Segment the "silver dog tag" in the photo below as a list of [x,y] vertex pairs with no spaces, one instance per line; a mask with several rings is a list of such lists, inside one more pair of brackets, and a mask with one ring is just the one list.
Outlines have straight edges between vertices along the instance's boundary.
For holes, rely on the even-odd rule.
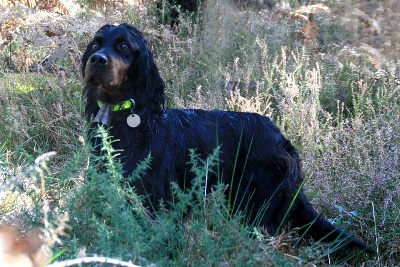
[[127,117],[127,123],[129,127],[134,128],[140,125],[141,121],[140,116],[136,114],[132,114]]

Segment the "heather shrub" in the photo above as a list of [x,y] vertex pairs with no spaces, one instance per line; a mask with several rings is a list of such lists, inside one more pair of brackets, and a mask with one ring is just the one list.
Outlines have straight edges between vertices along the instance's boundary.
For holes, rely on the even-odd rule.
[[162,209],[155,211],[145,209],[142,205],[142,199],[146,196],[139,196],[135,193],[135,189],[129,186],[129,180],[139,179],[151,165],[151,155],[141,162],[132,176],[126,181],[122,176],[121,166],[115,158],[117,151],[113,151],[111,138],[103,128],[98,129],[96,136],[102,139],[101,150],[103,154],[99,156],[91,155],[91,162],[88,169],[85,184],[75,191],[72,201],[67,206],[68,213],[73,219],[69,223],[71,238],[67,241],[70,245],[69,250],[62,258],[74,257],[84,250],[87,255],[98,253],[105,256],[116,257],[142,264],[155,263],[160,264],[208,266],[215,263],[241,265],[273,265],[281,263],[290,263],[291,259],[283,259],[277,255],[273,248],[263,256],[262,251],[257,245],[258,241],[250,238],[251,229],[240,223],[241,218],[240,214],[233,215],[228,211],[224,195],[225,185],[216,185],[210,194],[205,194],[206,180],[207,173],[216,171],[218,160],[218,147],[206,160],[202,160],[194,151],[190,151],[191,157],[191,172],[195,173],[195,178],[191,186],[181,190],[176,183],[172,185],[173,196],[173,203],[161,203],[161,206],[171,206],[170,210]]
[[[398,79],[399,66],[394,56],[388,61],[362,42],[369,42],[363,36],[368,30],[364,24],[356,22],[364,7],[353,1],[329,2],[331,11],[316,14],[314,22],[318,24],[318,38],[311,47],[304,37],[304,21],[295,19],[284,10],[267,13],[241,9],[230,0],[209,0],[196,18],[183,15],[178,26],[174,29],[160,23],[160,14],[155,1],[147,1],[146,5],[131,5],[120,8],[119,1],[113,1],[114,7],[110,5],[95,7],[93,1],[80,1],[84,7],[74,16],[64,17],[52,26],[56,36],[43,36],[43,16],[34,23],[27,19],[10,43],[3,42],[0,51],[1,68],[0,73],[0,225],[9,224],[26,231],[35,227],[44,228],[48,246],[58,260],[94,254],[130,260],[138,264],[180,265],[274,266],[312,264],[344,264],[331,256],[326,246],[306,240],[299,243],[295,233],[285,233],[276,237],[266,236],[262,228],[246,226],[240,214],[231,215],[224,196],[225,185],[219,185],[208,195],[204,195],[204,178],[218,158],[218,148],[205,163],[192,153],[193,172],[197,174],[194,187],[185,191],[173,186],[175,198],[170,210],[162,209],[152,216],[141,207],[141,198],[124,181],[107,133],[101,129],[98,134],[103,140],[105,154],[99,157],[91,155],[86,136],[86,123],[82,118],[84,104],[81,96],[80,57],[91,34],[104,23],[130,22],[144,33],[167,85],[168,107],[215,108],[253,112],[270,116],[299,150],[306,179],[306,193],[316,207],[333,222],[371,244],[377,252],[376,257],[360,255],[346,260],[346,264],[358,266],[395,266],[399,261],[399,187],[400,101]],[[151,164],[151,156],[139,166],[133,179],[138,179]],[[293,8],[302,7],[305,1],[283,1]],[[20,17],[30,16],[19,8],[12,11]],[[381,5],[395,6],[395,1],[386,1]],[[388,36],[393,44],[396,36]],[[56,150],[56,155],[44,153]]]

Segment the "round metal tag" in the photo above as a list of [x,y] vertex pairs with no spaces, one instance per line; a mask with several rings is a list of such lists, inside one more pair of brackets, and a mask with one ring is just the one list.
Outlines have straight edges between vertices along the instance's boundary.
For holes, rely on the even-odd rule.
[[132,114],[127,117],[127,123],[129,127],[134,128],[140,125],[141,121],[139,115],[135,114]]

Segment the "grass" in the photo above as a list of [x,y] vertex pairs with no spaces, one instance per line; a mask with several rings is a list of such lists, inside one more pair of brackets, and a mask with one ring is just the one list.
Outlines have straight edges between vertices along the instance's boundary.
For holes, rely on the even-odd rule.
[[[375,257],[360,255],[348,260],[347,264],[358,266],[393,266],[399,262],[400,218],[399,162],[400,148],[400,94],[396,73],[400,67],[395,63],[369,61],[371,56],[357,51],[359,33],[350,32],[339,19],[322,13],[316,15],[316,22],[320,23],[318,49],[311,48],[304,42],[301,31],[303,23],[275,13],[268,18],[252,10],[242,11],[229,0],[209,0],[194,24],[192,18],[184,17],[174,32],[166,25],[160,24],[154,2],[105,14],[109,22],[130,22],[144,32],[166,83],[169,107],[216,108],[256,112],[270,116],[300,151],[306,178],[306,193],[318,209],[332,221],[371,244],[378,251]],[[2,46],[0,57],[5,62],[0,73],[0,205],[1,225],[9,224],[26,232],[37,227],[45,230],[45,241],[59,260],[94,254],[127,260],[143,265],[153,262],[159,265],[194,266],[224,265],[229,266],[289,266],[307,264],[340,264],[339,259],[332,258],[326,247],[318,243],[304,241],[294,248],[298,240],[295,233],[285,233],[276,237],[267,237],[260,228],[252,228],[241,223],[245,219],[239,214],[231,215],[224,195],[225,185],[218,185],[212,193],[204,195],[204,177],[208,171],[214,171],[218,150],[205,163],[192,153],[193,170],[197,177],[194,187],[184,190],[173,187],[175,199],[170,211],[160,210],[153,219],[141,206],[141,197],[123,183],[119,164],[114,159],[111,141],[106,132],[100,130],[106,154],[99,158],[90,155],[90,149],[86,141],[81,93],[82,85],[79,71],[80,57],[90,36],[87,31],[95,31],[104,21],[87,6],[73,19],[92,27],[81,29],[63,25],[64,37],[50,39],[61,47],[68,43],[68,57],[48,61],[46,66],[36,63],[29,66],[20,58],[28,58],[40,63],[42,55],[59,53],[58,47],[34,41],[42,38],[36,31],[32,43],[24,43],[23,38],[16,37],[10,58],[9,44]],[[137,170],[136,177],[140,177],[152,161],[150,156]],[[343,54],[345,44],[352,47],[356,60]],[[98,161],[107,163],[106,172],[98,172]],[[49,151],[57,151],[56,155],[50,154],[35,163],[36,158]],[[25,24],[21,31],[29,36],[33,34]],[[331,3],[333,12],[336,4]]]

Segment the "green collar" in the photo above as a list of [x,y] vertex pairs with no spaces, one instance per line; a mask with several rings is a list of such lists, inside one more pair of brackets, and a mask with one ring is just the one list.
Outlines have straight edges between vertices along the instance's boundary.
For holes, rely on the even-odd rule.
[[[135,107],[135,101],[132,99],[128,99],[130,100],[122,101],[120,102],[115,104],[111,104],[111,110],[114,111],[122,111],[130,109],[133,110]],[[97,102],[99,107],[101,107],[103,104],[103,102],[99,100]]]

